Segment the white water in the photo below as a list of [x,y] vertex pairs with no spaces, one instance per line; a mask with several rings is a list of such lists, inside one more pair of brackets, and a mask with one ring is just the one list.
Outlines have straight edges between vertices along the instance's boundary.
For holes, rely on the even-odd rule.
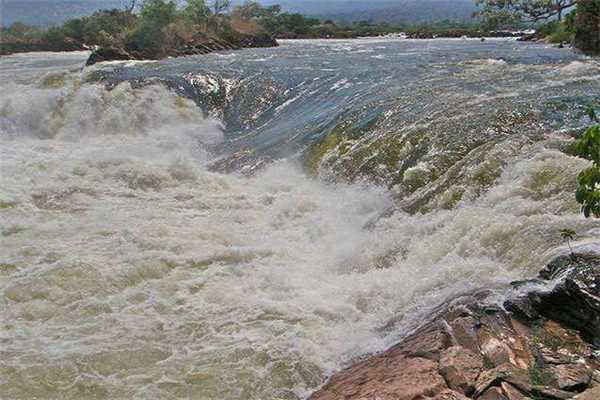
[[[9,71],[13,80],[2,79],[0,107],[0,394],[6,399],[103,399],[282,399],[302,397],[322,383],[326,375],[356,357],[385,348],[404,333],[416,318],[449,296],[475,287],[501,285],[517,278],[533,275],[559,246],[558,229],[574,226],[583,237],[595,226],[582,220],[572,195],[576,174],[586,163],[552,149],[557,138],[526,146],[490,191],[473,202],[464,202],[458,209],[411,216],[402,213],[380,220],[371,231],[363,227],[392,204],[385,189],[367,186],[327,185],[307,177],[289,162],[277,162],[252,178],[208,172],[209,146],[223,139],[218,122],[205,120],[195,105],[157,85],[134,90],[127,82],[109,92],[77,72],[61,74],[32,55],[12,57],[9,62],[23,67]],[[406,316],[392,329],[380,329],[400,315]]]

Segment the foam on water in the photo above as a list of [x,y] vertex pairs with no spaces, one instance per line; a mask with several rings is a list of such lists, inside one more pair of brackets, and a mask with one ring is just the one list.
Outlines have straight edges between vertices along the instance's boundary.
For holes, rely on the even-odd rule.
[[[72,399],[92,398],[297,399],[321,384],[328,374],[358,356],[385,348],[407,332],[422,315],[451,295],[481,286],[502,287],[512,279],[532,275],[558,246],[558,231],[565,226],[576,227],[583,237],[598,225],[580,220],[572,192],[577,171],[587,164],[553,149],[552,141],[525,146],[489,192],[473,200],[465,199],[457,209],[412,215],[401,212],[376,220],[392,204],[388,190],[365,184],[327,184],[306,176],[296,164],[277,161],[253,177],[210,172],[206,167],[212,146],[224,138],[218,122],[206,120],[195,104],[156,84],[138,88],[123,82],[110,92],[87,79],[87,74],[71,73],[48,76],[48,66],[40,65],[37,78],[28,83],[4,80],[0,87],[0,241],[0,391],[7,399],[51,398]],[[424,163],[412,173],[428,168]]]

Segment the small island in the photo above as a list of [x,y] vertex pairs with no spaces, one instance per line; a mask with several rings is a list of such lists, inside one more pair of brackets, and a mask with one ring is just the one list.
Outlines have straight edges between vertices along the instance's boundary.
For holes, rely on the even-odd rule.
[[277,46],[276,40],[252,18],[248,18],[241,12],[245,9],[241,6],[228,14],[229,1],[216,1],[210,8],[204,0],[187,0],[183,7],[178,7],[174,1],[148,0],[138,3],[132,0],[126,9],[101,10],[87,17],[71,19],[60,26],[52,27],[46,30],[17,23],[2,31],[0,54],[35,51],[59,51],[92,50],[88,65],[103,61],[156,59],[251,47],[268,47]]

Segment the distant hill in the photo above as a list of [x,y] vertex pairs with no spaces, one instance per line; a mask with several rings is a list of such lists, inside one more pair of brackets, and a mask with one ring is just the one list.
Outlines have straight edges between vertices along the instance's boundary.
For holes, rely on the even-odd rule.
[[263,4],[280,4],[286,10],[338,21],[346,21],[369,20],[375,22],[415,23],[426,22],[434,22],[448,20],[465,22],[472,19],[472,14],[477,10],[474,0],[326,0],[263,0]]
[[[431,22],[446,20],[461,21],[468,21],[475,10],[474,0],[259,0],[264,4],[281,4],[285,11],[299,12],[307,15],[339,21],[346,21],[369,20],[375,22],[393,22],[408,23]],[[0,0],[0,25],[7,26],[18,20],[30,25],[48,26],[61,23],[70,18],[88,15],[99,9],[106,8],[121,8],[124,0]],[[240,4],[245,0],[236,0],[233,4]]]
[[59,24],[71,18],[88,15],[100,9],[109,8],[122,7],[123,2],[120,0],[0,0],[0,25],[7,26],[17,21],[25,23],[29,25],[43,26],[47,26]]

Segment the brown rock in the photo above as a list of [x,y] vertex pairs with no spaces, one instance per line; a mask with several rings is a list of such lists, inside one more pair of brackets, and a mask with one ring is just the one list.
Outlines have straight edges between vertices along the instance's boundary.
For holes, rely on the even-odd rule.
[[508,400],[508,399],[504,394],[502,390],[498,387],[492,387],[488,389],[487,389],[481,396],[476,399],[480,400]]
[[561,390],[572,391],[581,391],[588,387],[592,379],[592,372],[586,368],[586,366],[582,364],[564,364],[552,367],[551,370],[556,380],[557,385]]
[[532,397],[539,398],[555,400],[565,400],[572,399],[577,393],[569,392],[557,389],[545,387],[533,387],[531,390]]
[[529,347],[524,339],[512,325],[512,319],[503,311],[487,312],[481,319],[483,328],[479,330],[477,335],[480,349],[487,359],[497,366],[505,363],[509,363],[519,368],[527,369],[531,363],[532,359]]
[[523,392],[530,392],[532,387],[529,382],[529,377],[527,371],[519,369],[508,363],[506,363],[491,370],[485,371],[477,378],[475,395],[480,395],[490,388],[490,387],[499,386],[504,382],[509,383],[520,391]]
[[525,396],[525,395],[516,388],[513,386],[505,382],[504,381],[501,385],[501,386],[503,393],[508,400],[525,400],[529,398]]
[[424,397],[432,397],[438,395],[447,387],[442,377],[438,372],[438,362],[422,358],[391,357],[386,354],[359,364],[337,375],[322,389],[311,396],[311,400],[364,399],[376,398],[382,400],[411,400]]
[[600,386],[596,386],[596,387],[589,389],[575,397],[574,400],[596,400],[600,399]]
[[392,352],[396,352],[398,351],[405,354],[410,357],[414,357],[425,358],[433,360],[439,360],[441,353],[452,345],[451,335],[446,331],[446,327],[441,323],[439,322],[418,331],[403,342],[401,346],[392,348]]
[[432,398],[430,399],[433,400],[468,400],[468,398],[462,394],[462,393],[451,390],[446,389]]
[[481,349],[483,354],[496,365],[499,365],[510,362],[510,363],[514,363],[515,358],[512,350],[507,344],[500,340],[495,337],[488,334],[482,334],[481,343]]
[[442,353],[439,366],[440,372],[445,379],[450,388],[468,395],[472,394],[475,389],[475,383],[483,368],[483,359],[480,355],[461,347],[455,346],[446,350]]
[[459,317],[449,323],[451,327],[454,341],[459,345],[474,352],[480,352],[477,336],[477,328],[478,324],[473,317]]
[[594,369],[592,373],[592,380],[594,383],[595,384],[600,385],[600,369]]
[[[492,303],[487,303],[486,292],[479,291],[448,301],[437,309],[416,332],[384,353],[372,357],[334,375],[328,384],[309,399],[316,400],[464,400],[465,396],[486,400],[571,400],[580,392],[586,390],[577,400],[600,400],[600,389],[588,389],[591,385],[600,384],[600,354],[594,351],[593,344],[600,341],[593,333],[595,328],[591,326],[582,333],[572,329],[585,321],[600,321],[600,316],[584,316],[584,311],[600,309],[591,303],[581,309],[570,311],[555,319],[521,320]],[[563,264],[553,264],[548,276],[554,277],[556,272],[582,284],[580,288],[600,290],[600,262],[574,265],[569,257]],[[563,291],[560,296],[569,294],[571,303],[577,305],[588,300],[591,292]],[[540,303],[548,319],[556,312]],[[543,295],[534,291],[531,295],[535,299]],[[557,308],[563,312],[564,304]],[[575,318],[575,323],[566,319]]]
[[557,365],[564,364],[570,364],[576,361],[576,358],[570,353],[566,351],[558,351],[549,349],[542,347],[539,352],[541,358],[545,364],[553,364]]

